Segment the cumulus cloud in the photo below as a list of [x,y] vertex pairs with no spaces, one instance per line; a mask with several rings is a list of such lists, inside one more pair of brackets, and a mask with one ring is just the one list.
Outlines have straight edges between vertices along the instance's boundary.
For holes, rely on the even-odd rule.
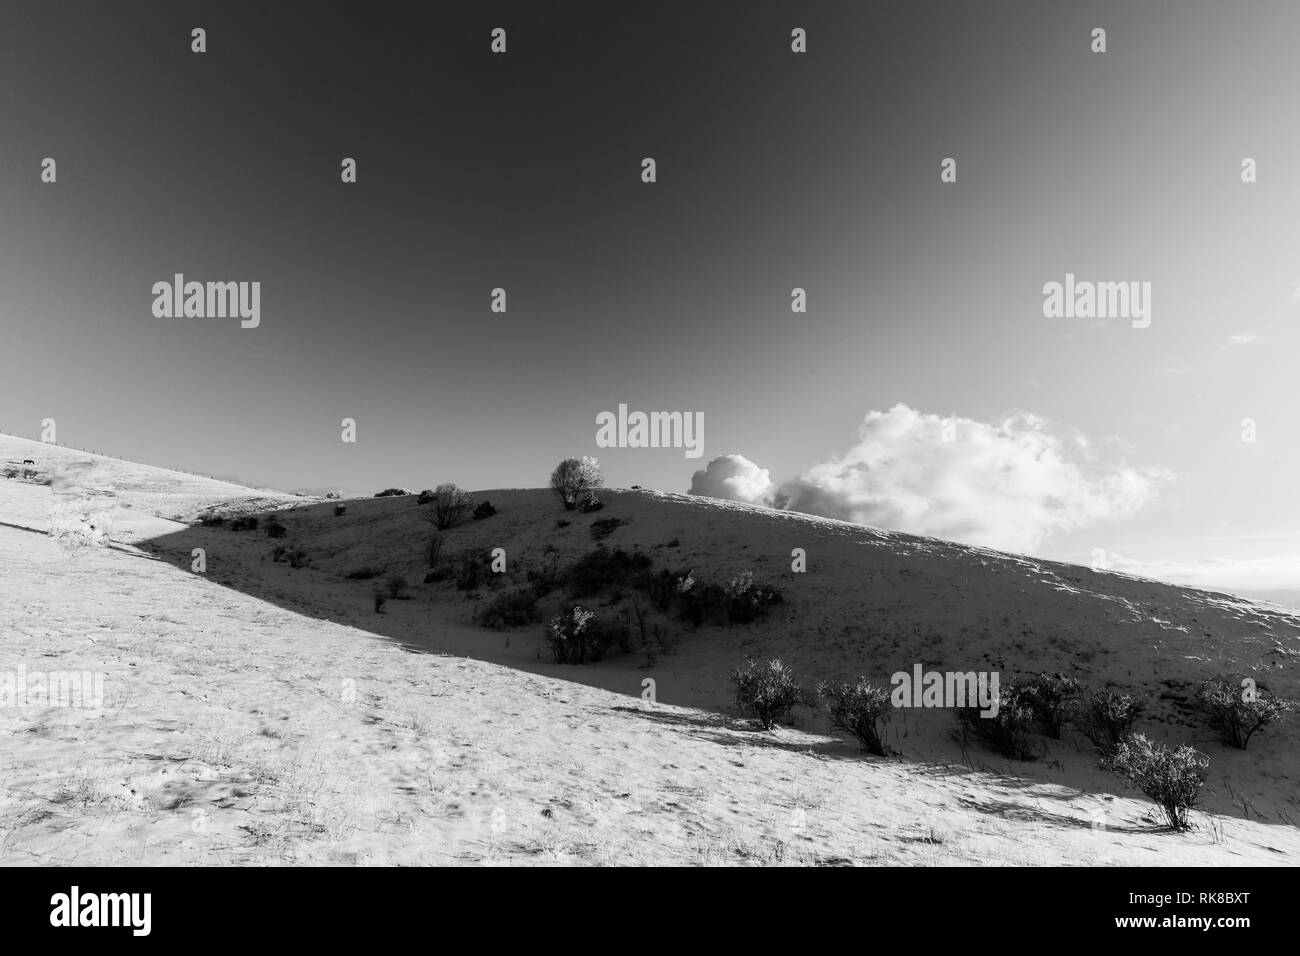
[[[776,507],[1011,551],[1031,553],[1051,534],[1133,514],[1154,499],[1165,473],[1101,462],[1083,436],[1054,429],[1043,418],[1019,413],[994,424],[921,413],[901,404],[885,412],[871,411],[860,425],[857,443],[841,456],[813,466],[781,487],[773,497]],[[767,472],[740,456],[728,456],[728,461],[742,462],[766,482]]]
[[708,462],[705,468],[695,472],[691,480],[690,493],[695,495],[758,504],[771,505],[774,488],[769,472],[743,456],[736,454],[718,456]]

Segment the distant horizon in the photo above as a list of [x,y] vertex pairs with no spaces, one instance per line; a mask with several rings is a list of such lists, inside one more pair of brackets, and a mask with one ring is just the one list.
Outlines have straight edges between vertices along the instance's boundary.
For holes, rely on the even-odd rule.
[[[315,486],[308,485],[286,488],[268,484],[249,483],[236,477],[206,473],[163,463],[140,461],[92,449],[58,443],[55,447],[125,462],[229,483],[257,491],[267,491],[290,495],[300,494],[322,498],[329,492],[342,491],[344,498],[359,499],[374,498],[379,492],[392,487],[403,488],[413,495],[437,485],[422,484],[417,488],[410,484],[387,485],[372,492],[323,485]],[[1284,608],[1300,609],[1300,587],[1292,589],[1262,589],[1256,590],[1190,583],[1163,577],[1152,571],[1135,571],[1113,568],[1106,570],[1156,582],[1276,604]],[[547,491],[547,483],[543,481],[535,485],[466,487],[469,492],[480,493],[495,491],[528,490]],[[611,485],[606,482],[605,487],[618,491],[646,490],[658,493],[691,496],[693,492],[643,486],[639,489],[629,485]],[[945,538],[854,522],[844,522],[861,527],[870,527],[910,536],[935,539],[957,544],[966,543]],[[780,508],[747,502],[732,502],[760,510],[780,510],[822,519],[826,516],[791,508]],[[0,437],[9,437],[40,444],[52,444],[36,438],[20,435],[0,429]],[[1088,567],[1080,562],[1029,555],[1024,556],[1032,559]],[[1017,552],[1004,552],[1015,556]]]

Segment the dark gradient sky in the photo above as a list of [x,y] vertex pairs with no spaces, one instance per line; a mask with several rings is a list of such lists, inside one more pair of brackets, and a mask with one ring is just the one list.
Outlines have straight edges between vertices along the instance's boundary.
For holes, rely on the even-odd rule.
[[[41,1],[0,6],[0,430],[37,437],[43,417],[57,419],[60,442],[265,485],[375,491],[390,485],[538,486],[563,454],[598,454],[611,483],[684,490],[697,467],[677,450],[596,449],[595,413],[619,406],[704,412],[705,456],[741,452],[783,478],[852,444],[864,413],[898,404],[987,422],[1021,408],[1123,448],[1126,460],[1180,476],[1160,507],[1121,526],[1053,543],[1055,553],[1081,561],[1095,545],[1155,558],[1208,558],[1207,536],[1293,534],[1275,548],[1300,550],[1292,500],[1300,432],[1293,390],[1300,255],[1298,7],[1295,3],[753,3],[79,3]],[[1041,286],[1067,273],[1154,283],[1154,323],[1146,330],[1044,320]],[[155,319],[150,286],[178,271],[193,279],[262,281],[262,326],[243,331],[234,319]],[[1238,422],[1259,418],[1260,443],[1243,451]],[[1241,157],[1258,158],[1260,183],[1240,183]],[[958,158],[958,184],[939,184],[939,161]],[[358,419],[358,445],[339,442],[339,419]],[[1091,27],[1108,29],[1109,53],[1089,53]],[[341,157],[358,159],[359,183],[339,183]],[[808,29],[809,54],[790,53],[791,27]],[[793,286],[809,290],[809,314],[790,314]],[[508,29],[509,53],[489,53],[489,31]],[[190,53],[189,30],[206,27],[209,53]],[[657,159],[659,183],[640,182],[641,157]],[[507,288],[508,314],[488,311],[494,286]],[[44,156],[58,160],[58,184],[38,180]]]

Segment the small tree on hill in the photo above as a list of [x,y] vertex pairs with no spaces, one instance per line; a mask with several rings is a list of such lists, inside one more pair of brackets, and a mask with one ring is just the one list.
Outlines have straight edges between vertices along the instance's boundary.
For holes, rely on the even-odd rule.
[[432,507],[426,514],[426,519],[440,531],[448,529],[459,523],[474,505],[473,495],[454,484],[447,483],[437,486]]
[[594,489],[601,486],[603,481],[597,460],[589,456],[579,458],[569,458],[561,461],[552,474],[550,480],[550,487],[559,494],[566,510],[573,510],[582,496]]

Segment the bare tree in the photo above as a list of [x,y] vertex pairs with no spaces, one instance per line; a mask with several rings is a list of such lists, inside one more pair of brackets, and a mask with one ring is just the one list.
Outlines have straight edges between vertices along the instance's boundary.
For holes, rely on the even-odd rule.
[[432,508],[423,517],[440,531],[448,529],[459,523],[474,505],[474,500],[472,494],[451,483],[439,485],[435,490]]

